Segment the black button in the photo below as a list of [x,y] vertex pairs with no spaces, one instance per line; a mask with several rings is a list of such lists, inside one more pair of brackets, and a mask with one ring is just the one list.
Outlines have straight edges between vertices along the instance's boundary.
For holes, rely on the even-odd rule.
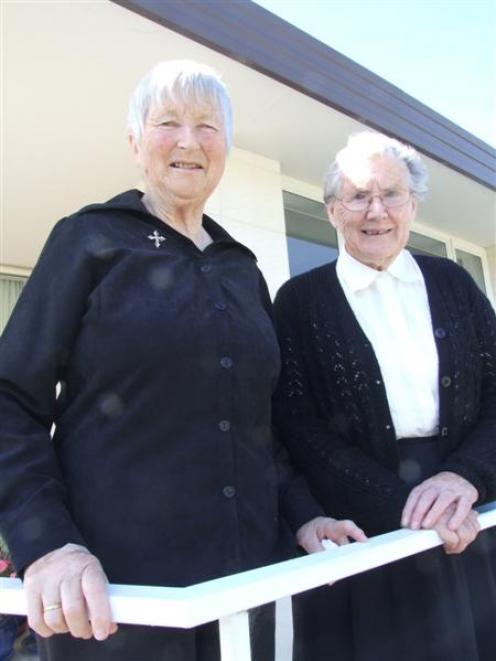
[[220,301],[219,301],[215,303],[215,308],[220,311],[224,311],[226,309],[226,305],[224,302]]
[[227,498],[231,498],[235,496],[236,492],[235,488],[230,485],[226,485],[228,486],[223,487],[222,491],[223,495]]
[[210,272],[212,268],[210,264],[202,264],[200,268],[201,272],[206,273]]
[[448,376],[443,376],[441,379],[441,385],[446,388],[450,387],[452,382],[451,378]]
[[446,427],[442,427],[441,432],[440,432],[443,437],[448,435],[448,428]]
[[441,328],[436,328],[434,332],[435,337],[439,339],[444,339],[446,336],[447,335],[445,330],[444,329],[440,327]]
[[222,431],[226,432],[230,430],[231,426],[230,421],[226,420],[221,420],[218,424],[219,429]]
[[221,358],[220,363],[221,366],[227,369],[232,367],[233,362],[231,358],[226,356]]

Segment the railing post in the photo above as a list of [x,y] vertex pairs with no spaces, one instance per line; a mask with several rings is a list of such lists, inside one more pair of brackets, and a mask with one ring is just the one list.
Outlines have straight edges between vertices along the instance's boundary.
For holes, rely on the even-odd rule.
[[247,611],[237,612],[219,619],[221,657],[221,661],[251,661],[249,618]]

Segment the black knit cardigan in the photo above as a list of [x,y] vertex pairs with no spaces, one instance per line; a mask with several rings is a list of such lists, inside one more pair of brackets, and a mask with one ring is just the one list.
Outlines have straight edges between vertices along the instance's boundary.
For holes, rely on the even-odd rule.
[[[283,286],[276,297],[275,312],[282,355],[282,374],[274,402],[275,424],[293,460],[305,475],[315,495],[329,515],[353,519],[371,535],[398,528],[409,489],[398,475],[398,448],[381,371],[372,347],[353,314],[337,278],[335,262],[294,278]],[[469,480],[479,491],[479,504],[496,498],[496,319],[493,308],[466,272],[450,260],[430,257],[416,257],[425,279],[439,361],[439,388],[440,402],[439,435],[443,459],[439,469],[453,471]]]

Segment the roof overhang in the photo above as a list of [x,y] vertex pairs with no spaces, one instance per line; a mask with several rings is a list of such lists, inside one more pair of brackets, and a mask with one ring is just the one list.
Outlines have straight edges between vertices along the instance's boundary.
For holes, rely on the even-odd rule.
[[[93,201],[107,199],[120,190],[136,185],[139,175],[126,147],[125,115],[129,94],[142,74],[158,61],[173,58],[190,58],[210,64],[222,74],[233,99],[235,121],[234,146],[276,161],[284,177],[312,185],[316,197],[328,163],[350,133],[362,130],[367,122],[300,91],[240,61],[183,34],[172,26],[166,27],[112,2],[90,3],[8,3],[3,5],[2,120],[2,208],[0,220],[0,263],[29,267],[53,223],[61,216]],[[483,247],[495,244],[495,196],[491,187],[453,167],[427,156],[432,191],[419,210],[418,222]],[[232,40],[242,42],[253,38],[253,50],[267,45],[266,26],[260,23],[257,35],[248,31],[241,18],[246,6],[257,7],[247,2],[186,2],[148,3],[154,7],[196,15],[197,22],[208,13],[211,24],[218,23]],[[300,69],[299,58],[307,55],[299,47],[292,60],[295,69]],[[237,24],[232,12],[239,7]],[[326,48],[311,39],[314,48]],[[293,43],[302,36],[296,29]],[[275,18],[261,10],[266,20]]]
[[387,133],[413,145],[430,157],[491,188],[496,190],[496,150],[373,73],[249,0],[218,0],[211,2],[192,0],[185,2],[157,2],[153,0],[112,0],[117,3],[203,44],[369,126]]

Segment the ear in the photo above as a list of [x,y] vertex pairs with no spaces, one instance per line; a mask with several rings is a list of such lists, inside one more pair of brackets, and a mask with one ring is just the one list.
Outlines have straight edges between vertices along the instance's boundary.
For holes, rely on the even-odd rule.
[[338,201],[334,198],[330,198],[332,199],[326,204],[326,210],[328,218],[333,227],[337,229],[338,223],[336,219],[335,213],[335,209],[337,202]]
[[140,145],[133,133],[128,133],[128,143],[130,147],[133,157],[138,164],[141,165],[141,154]]
[[415,219],[418,207],[418,200],[416,197],[412,196],[411,197],[411,208],[412,220]]

